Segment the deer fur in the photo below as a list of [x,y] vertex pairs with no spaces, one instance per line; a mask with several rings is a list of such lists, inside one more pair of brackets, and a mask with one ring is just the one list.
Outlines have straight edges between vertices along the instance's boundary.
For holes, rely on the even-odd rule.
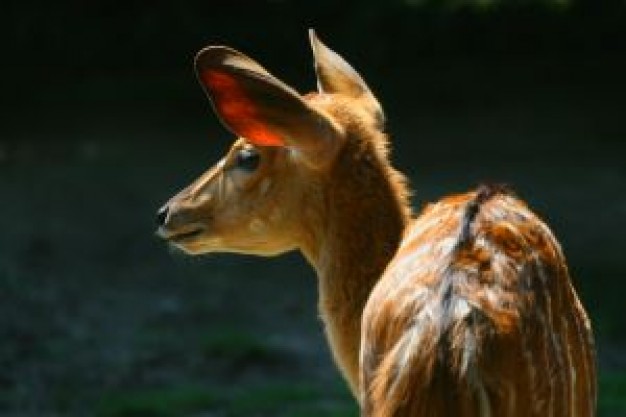
[[196,72],[220,120],[239,137],[222,160],[165,204],[158,214],[160,236],[188,253],[231,252],[270,256],[299,249],[318,273],[319,309],[334,359],[360,405],[363,416],[379,417],[432,416],[591,416],[595,414],[596,382],[593,337],[588,318],[572,287],[563,253],[549,229],[523,202],[501,188],[487,186],[428,205],[419,216],[412,216],[406,180],[390,163],[382,108],[362,78],[344,59],[321,43],[311,30],[311,40],[319,91],[302,96],[245,55],[226,47],[206,47],[196,58]]

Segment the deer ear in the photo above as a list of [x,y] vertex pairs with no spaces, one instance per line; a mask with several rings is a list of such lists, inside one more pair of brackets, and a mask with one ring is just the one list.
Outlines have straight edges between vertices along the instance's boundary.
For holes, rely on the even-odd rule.
[[333,142],[340,133],[340,128],[326,115],[313,108],[294,90],[273,76],[256,62],[242,54],[229,48],[220,46],[212,46],[201,50],[196,57],[195,66],[197,75],[213,106],[216,113],[226,127],[234,133],[259,146],[292,146],[306,152],[311,151],[317,155],[320,150]]
[[358,99],[364,109],[373,117],[376,124],[379,128],[383,127],[385,119],[383,110],[380,104],[360,75],[338,54],[329,48],[320,41],[313,29],[309,29],[309,34],[313,55],[318,84],[318,91],[322,93],[339,94]]

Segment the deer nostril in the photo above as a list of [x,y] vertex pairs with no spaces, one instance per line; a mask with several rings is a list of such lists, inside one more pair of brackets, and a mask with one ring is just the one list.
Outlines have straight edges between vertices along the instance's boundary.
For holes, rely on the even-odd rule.
[[156,222],[158,226],[163,226],[165,223],[168,216],[169,208],[167,205],[163,207],[157,212],[156,218]]

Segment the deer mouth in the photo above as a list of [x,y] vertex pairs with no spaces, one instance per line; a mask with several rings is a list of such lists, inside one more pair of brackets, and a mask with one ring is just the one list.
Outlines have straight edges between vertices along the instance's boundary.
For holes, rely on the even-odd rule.
[[163,239],[173,243],[183,243],[191,240],[202,234],[204,232],[204,228],[200,227],[197,227],[192,229],[179,232],[168,232],[161,229],[156,233]]

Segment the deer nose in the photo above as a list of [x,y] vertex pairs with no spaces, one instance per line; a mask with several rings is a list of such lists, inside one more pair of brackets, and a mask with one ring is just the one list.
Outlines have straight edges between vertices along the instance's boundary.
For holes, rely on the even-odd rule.
[[163,226],[165,223],[167,219],[169,211],[169,205],[165,205],[158,210],[156,217],[156,224],[159,226]]

